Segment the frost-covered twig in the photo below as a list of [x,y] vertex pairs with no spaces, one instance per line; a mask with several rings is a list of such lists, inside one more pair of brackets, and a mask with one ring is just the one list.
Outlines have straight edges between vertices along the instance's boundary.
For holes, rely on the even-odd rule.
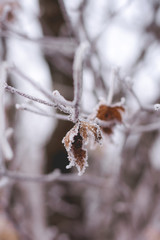
[[82,86],[83,70],[83,65],[84,55],[86,50],[88,46],[89,45],[85,42],[84,42],[82,43],[81,43],[76,52],[73,67],[73,71],[74,89],[74,98],[73,102],[74,106],[74,122],[76,122],[78,120],[80,108],[81,102],[82,90]]
[[25,105],[27,104],[23,104],[19,105],[21,104],[16,104],[16,109],[18,110],[22,110],[26,111],[39,115],[46,117],[49,117],[58,119],[67,121],[71,121],[71,117],[66,115],[55,113],[56,114],[50,114],[45,111],[42,109],[38,110],[34,109],[29,106]]
[[28,82],[39,91],[51,101],[55,103],[57,107],[60,110],[66,113],[71,113],[72,111],[71,107],[72,103],[69,101],[63,99],[63,102],[62,99],[59,99],[52,94],[47,90],[42,87],[37,83],[30,78],[28,77],[23,73],[18,68],[14,66],[10,66],[7,68],[9,72],[12,72],[18,75]]
[[32,101],[37,102],[41,104],[42,104],[52,107],[56,107],[56,104],[55,104],[51,102],[47,102],[46,100],[41,100],[43,99],[37,98],[35,97],[25,93],[17,89],[6,84],[5,83],[5,87],[4,85],[6,91],[11,92],[11,93],[19,95],[28,99]]

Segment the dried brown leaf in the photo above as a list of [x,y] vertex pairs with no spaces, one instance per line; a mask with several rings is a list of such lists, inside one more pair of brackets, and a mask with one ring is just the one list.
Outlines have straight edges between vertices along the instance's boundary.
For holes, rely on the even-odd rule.
[[113,133],[113,128],[116,124],[116,122],[117,122],[121,123],[122,121],[122,114],[125,110],[124,107],[120,106],[113,106],[113,107],[105,105],[106,104],[100,104],[97,110],[96,118],[97,118],[103,121],[111,121],[109,122],[113,121],[113,123],[108,127],[102,127],[103,132],[109,135]]
[[87,158],[88,158],[86,145],[88,144],[89,138],[93,137],[92,138],[94,139],[94,143],[96,143],[100,144],[102,139],[100,128],[95,124],[82,121],[79,121],[66,135],[63,139],[62,141],[68,153],[69,165],[66,167],[69,168],[73,166],[76,166],[80,175],[82,175],[88,165]]
[[101,120],[107,121],[116,120],[120,122],[122,122],[122,112],[124,112],[125,111],[123,107],[121,106],[116,106],[112,107],[105,105],[100,105],[98,110],[97,113],[96,117],[100,119]]

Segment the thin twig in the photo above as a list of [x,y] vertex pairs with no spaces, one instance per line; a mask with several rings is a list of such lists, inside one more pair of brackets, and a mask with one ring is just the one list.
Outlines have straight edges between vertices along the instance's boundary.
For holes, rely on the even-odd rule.
[[[17,74],[18,75],[28,82],[34,87],[42,93],[43,93],[43,95],[47,97],[50,101],[54,101],[54,96],[47,90],[40,86],[40,84],[38,84],[33,80],[27,76],[23,73],[22,72],[21,70],[14,66],[10,66],[12,67],[8,67],[8,70],[12,72]],[[61,104],[63,104],[62,101]]]
[[49,117],[58,119],[67,121],[71,121],[71,120],[70,116],[65,115],[61,114],[51,114],[47,113],[41,109],[41,110],[38,111],[29,107],[29,106],[24,105],[26,104],[23,104],[19,105],[21,104],[16,104],[16,109],[21,110],[27,111],[32,113],[46,117]]
[[73,68],[73,72],[74,88],[74,98],[73,103],[75,108],[74,111],[74,121],[76,122],[78,120],[80,108],[81,103],[82,89],[82,72],[83,66],[84,54],[87,48],[88,44],[85,42],[83,43],[81,43],[76,52],[74,60]]
[[5,90],[11,93],[19,95],[28,99],[32,101],[37,102],[41,104],[42,104],[52,107],[57,107],[57,105],[51,102],[47,102],[46,100],[43,100],[39,98],[34,97],[19,90],[6,84],[5,86]]
[[55,103],[59,109],[60,110],[66,113],[71,113],[71,107],[72,103],[70,101],[64,100],[64,97],[62,102],[62,99],[58,99],[55,97],[48,91],[42,87],[30,78],[28,77],[23,73],[18,68],[14,66],[10,66],[6,69],[10,72],[12,72],[18,75],[28,82],[39,91],[51,101]]

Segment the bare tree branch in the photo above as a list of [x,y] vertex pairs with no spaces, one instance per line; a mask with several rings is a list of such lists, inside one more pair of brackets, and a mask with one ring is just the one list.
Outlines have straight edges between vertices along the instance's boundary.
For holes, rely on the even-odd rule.
[[77,46],[76,42],[72,39],[68,38],[52,37],[44,37],[34,38],[24,33],[23,33],[11,28],[10,26],[3,23],[3,24],[5,27],[5,32],[4,30],[0,30],[0,35],[1,37],[10,38],[14,38],[19,39],[24,41],[28,41],[36,44],[40,44],[46,52],[50,52],[50,54],[52,54],[56,52],[63,54],[65,56],[72,56],[74,53]]

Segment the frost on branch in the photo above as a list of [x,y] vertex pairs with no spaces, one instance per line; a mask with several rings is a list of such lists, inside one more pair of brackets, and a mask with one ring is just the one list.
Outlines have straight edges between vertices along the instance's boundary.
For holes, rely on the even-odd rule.
[[88,157],[86,145],[88,144],[90,138],[94,140],[94,144],[97,144],[95,143],[101,144],[102,136],[101,137],[101,132],[99,126],[95,124],[82,121],[79,121],[66,135],[61,142],[65,144],[64,145],[68,153],[69,165],[65,167],[67,168],[71,168],[72,166],[76,166],[78,170],[78,175],[82,175],[85,171],[86,167],[88,167],[88,163],[87,161]]
[[110,135],[111,134],[113,133],[113,128],[116,124],[117,122],[122,123],[122,114],[125,110],[124,107],[120,106],[108,106],[104,103],[100,103],[97,108],[96,111],[95,117],[105,122],[111,122],[110,126],[106,126],[102,127],[103,132]]

